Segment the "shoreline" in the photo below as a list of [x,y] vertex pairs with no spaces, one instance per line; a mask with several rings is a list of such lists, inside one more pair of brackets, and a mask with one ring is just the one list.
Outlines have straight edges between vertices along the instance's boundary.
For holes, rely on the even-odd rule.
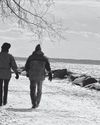
[[[56,62],[54,63],[59,62],[67,63],[76,64],[83,64],[96,65],[100,65],[100,60],[96,60],[82,59],[70,59],[56,58],[49,58],[50,62]],[[15,57],[15,60],[18,61],[25,61],[28,59],[25,57]]]

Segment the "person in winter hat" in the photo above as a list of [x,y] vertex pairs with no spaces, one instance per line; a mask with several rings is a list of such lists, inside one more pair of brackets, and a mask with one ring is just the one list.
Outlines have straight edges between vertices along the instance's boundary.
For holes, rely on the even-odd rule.
[[5,43],[1,46],[0,59],[0,106],[8,104],[7,103],[7,99],[8,91],[8,87],[11,76],[11,69],[15,72],[16,76],[16,79],[20,78],[19,77],[17,69],[17,66],[14,58],[10,53],[9,55],[9,50],[11,46],[11,44],[9,43]]
[[3,51],[8,51],[10,49],[11,45],[10,43],[4,43],[1,47]]
[[45,69],[48,73],[50,82],[52,80],[52,76],[50,64],[47,57],[45,57],[43,51],[42,53],[40,44],[38,44],[35,49],[35,50],[28,58],[25,65],[25,69],[27,73],[28,78],[29,76],[30,84],[30,95],[32,104],[32,108],[35,108],[39,106],[41,98],[42,92],[42,85],[43,81],[45,78],[45,72],[46,74]]
[[41,47],[40,44],[38,44],[35,49],[35,52],[40,51],[41,51]]

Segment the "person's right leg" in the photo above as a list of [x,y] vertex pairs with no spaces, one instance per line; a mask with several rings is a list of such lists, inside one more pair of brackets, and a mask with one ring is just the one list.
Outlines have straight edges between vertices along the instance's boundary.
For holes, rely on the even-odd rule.
[[30,94],[32,106],[34,109],[36,106],[36,82],[34,81],[30,81]]
[[3,101],[3,105],[6,105],[7,103],[8,90],[8,88],[9,80],[4,80],[4,94]]
[[0,106],[2,106],[2,100],[3,88],[2,89],[3,85],[3,81],[4,80],[0,79]]

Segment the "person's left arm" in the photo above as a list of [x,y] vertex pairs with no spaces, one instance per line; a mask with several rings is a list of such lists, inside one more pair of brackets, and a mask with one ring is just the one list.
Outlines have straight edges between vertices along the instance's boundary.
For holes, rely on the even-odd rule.
[[50,64],[48,59],[46,58],[45,57],[46,63],[45,67],[48,72],[49,80],[52,81],[52,74]]
[[18,68],[14,58],[11,54],[10,57],[10,66],[15,73],[16,75],[16,77],[14,78],[18,79],[19,78],[18,69],[17,71]]

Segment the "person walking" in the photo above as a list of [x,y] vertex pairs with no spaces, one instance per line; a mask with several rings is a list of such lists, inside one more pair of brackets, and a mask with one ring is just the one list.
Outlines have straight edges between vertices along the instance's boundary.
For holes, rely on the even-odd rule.
[[5,43],[1,46],[0,59],[0,106],[8,104],[7,103],[8,89],[9,82],[11,77],[11,69],[15,72],[16,76],[15,78],[18,79],[19,77],[17,69],[17,66],[14,58],[10,53],[9,55],[9,50],[11,46],[11,44],[9,43]]
[[27,74],[27,77],[29,77],[30,83],[30,95],[32,104],[32,108],[37,108],[39,106],[41,98],[42,92],[42,84],[45,78],[46,73],[45,70],[48,72],[49,80],[52,81],[52,76],[50,64],[47,57],[45,57],[43,52],[42,52],[40,44],[38,44],[35,49],[35,50],[28,58],[25,65],[25,69]]

